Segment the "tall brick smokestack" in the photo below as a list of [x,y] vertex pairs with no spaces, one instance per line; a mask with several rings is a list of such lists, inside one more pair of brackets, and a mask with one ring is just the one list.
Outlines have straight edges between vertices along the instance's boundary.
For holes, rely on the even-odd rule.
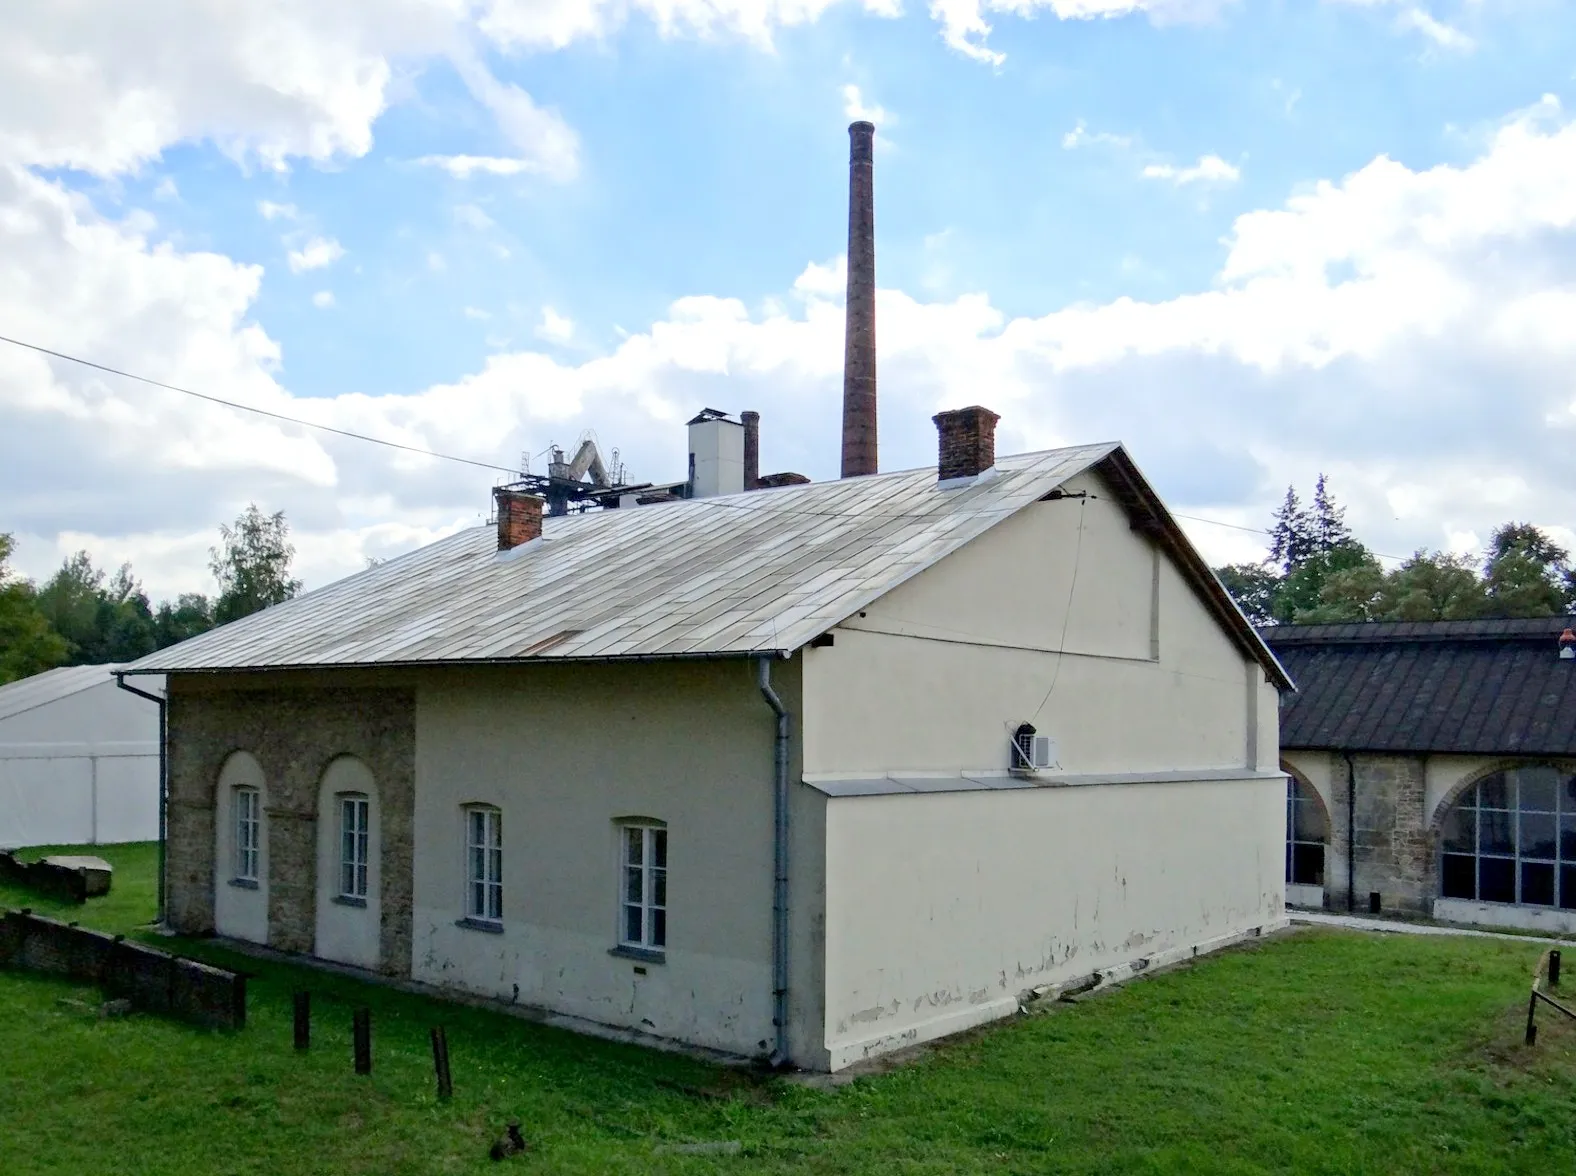
[[843,417],[841,477],[877,473],[877,392],[875,322],[875,267],[873,191],[873,124],[859,120],[848,127],[851,140]]
[[739,415],[744,429],[743,450],[744,472],[744,489],[747,491],[759,488],[759,433],[760,413],[748,409]]

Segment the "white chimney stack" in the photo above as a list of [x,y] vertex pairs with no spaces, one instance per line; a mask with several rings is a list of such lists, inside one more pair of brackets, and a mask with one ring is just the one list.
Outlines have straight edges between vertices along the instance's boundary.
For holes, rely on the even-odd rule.
[[740,493],[745,489],[745,426],[717,410],[708,408],[688,422],[690,498],[699,498]]

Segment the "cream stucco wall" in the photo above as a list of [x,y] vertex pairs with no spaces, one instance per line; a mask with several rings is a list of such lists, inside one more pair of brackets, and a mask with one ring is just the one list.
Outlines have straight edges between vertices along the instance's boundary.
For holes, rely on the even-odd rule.
[[1128,518],[1097,476],[1087,474],[1067,487],[1093,495],[1034,504],[880,599],[836,629],[834,646],[806,651],[805,764],[809,778],[912,772],[1006,771],[1010,733],[1023,720],[1057,741],[1061,772],[1082,774],[1211,767],[1276,769],[1278,696],[1259,665],[1231,640],[1174,565],[1129,525]]
[[1242,781],[1049,787],[1031,790],[837,798],[827,804],[827,1051],[832,1068],[1011,1013],[1024,991],[1144,959],[1162,962],[1282,921],[1284,783],[1277,777]]
[[[1098,475],[1070,482],[1072,497],[1031,505],[836,628],[833,645],[805,653],[805,778],[827,790],[826,1043],[832,1068],[1014,1011],[1021,992],[1116,967],[1173,959],[1284,920],[1284,778],[1279,775],[1278,694],[1259,664],[1229,636],[1168,557],[1137,531]],[[1030,788],[945,791],[947,778],[1006,776],[1011,732],[1025,720],[1056,741],[1059,762]],[[883,778],[925,782],[922,794],[848,795]],[[1097,781],[1146,775],[1172,778],[1142,783]]]
[[[226,759],[220,772],[215,792],[214,905],[214,928],[217,934],[261,944],[268,943],[268,858],[270,821],[267,816],[270,798],[263,771],[257,760],[248,752],[235,752]],[[238,884],[235,879],[237,871],[234,791],[243,787],[256,788],[259,793],[261,809],[257,880],[255,886]]]
[[[757,688],[751,662],[728,661],[441,671],[418,677],[412,976],[421,981],[451,985],[604,1023],[742,1054],[761,1054],[772,1042],[771,977],[773,715]],[[666,822],[668,833],[668,942],[662,963],[613,956],[618,913],[618,819],[644,816]],[[819,909],[819,801],[798,795],[792,932],[798,951],[792,993],[800,1048],[819,1049],[819,991],[815,983]],[[464,883],[462,805],[493,804],[503,812],[503,921],[501,934],[462,926]],[[799,710],[799,666],[790,660],[774,666],[775,686],[793,711]]]

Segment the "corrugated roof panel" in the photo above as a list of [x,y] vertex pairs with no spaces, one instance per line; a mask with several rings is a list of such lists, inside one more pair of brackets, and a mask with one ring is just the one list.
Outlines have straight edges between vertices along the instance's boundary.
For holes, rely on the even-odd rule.
[[[497,553],[493,527],[469,528],[422,549],[150,656],[132,666],[137,673],[495,660],[734,655],[795,649],[1074,476],[1118,452],[1112,443],[1000,459],[996,468],[967,487],[939,487],[933,468],[545,519],[543,537],[507,553]],[[1234,612],[1225,621],[1278,674],[1280,668]]]

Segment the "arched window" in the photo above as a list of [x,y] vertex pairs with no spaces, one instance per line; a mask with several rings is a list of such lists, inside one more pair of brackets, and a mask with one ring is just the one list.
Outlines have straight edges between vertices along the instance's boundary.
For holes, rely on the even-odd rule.
[[1576,909],[1576,777],[1550,765],[1532,765],[1492,773],[1465,791],[1445,817],[1442,830],[1441,893],[1443,897],[1489,902]]
[[1294,775],[1288,775],[1287,788],[1286,855],[1286,881],[1291,884],[1323,886],[1325,879],[1325,858],[1328,835],[1328,819],[1323,803],[1313,789]]

